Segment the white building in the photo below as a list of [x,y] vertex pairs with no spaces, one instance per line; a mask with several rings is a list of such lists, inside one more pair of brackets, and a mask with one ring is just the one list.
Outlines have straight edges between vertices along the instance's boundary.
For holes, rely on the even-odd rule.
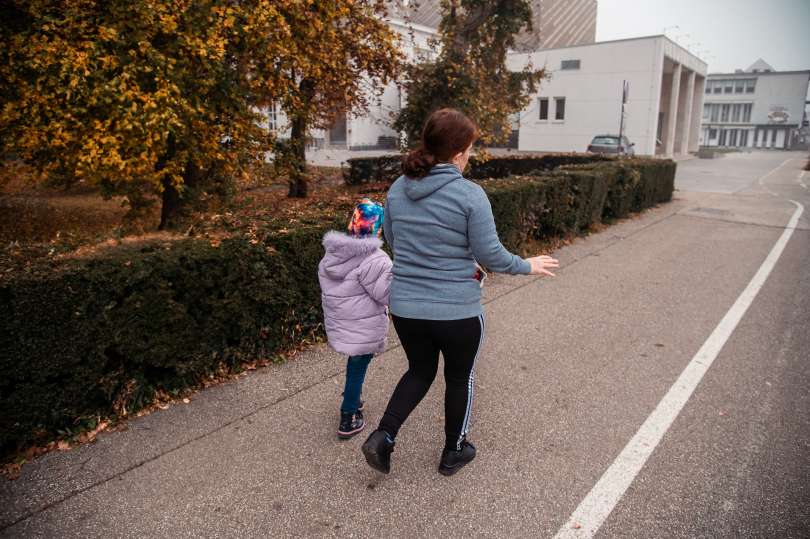
[[703,109],[703,124],[700,140],[701,144],[708,147],[789,149],[799,143],[799,132],[805,119],[805,105],[810,77],[810,71],[776,71],[761,59],[746,70],[738,70],[734,73],[709,75],[705,89],[705,103]]
[[[369,110],[361,114],[340,114],[332,127],[326,130],[311,130],[312,145],[319,148],[340,148],[354,150],[395,148],[399,134],[389,127],[407,98],[395,83],[391,83],[384,90],[381,96],[372,98]],[[522,32],[517,39],[517,45],[522,51],[539,46],[591,43],[595,38],[597,0],[533,0],[533,32]],[[430,40],[436,37],[441,19],[441,6],[439,0],[387,0],[388,16],[386,21],[399,37],[401,47],[408,61],[434,58],[437,52],[431,47]],[[283,112],[277,109],[268,111],[270,124],[281,137],[289,137],[289,127]],[[368,97],[373,96],[373,88],[368,88]]]
[[698,149],[705,80],[707,67],[705,62],[664,36],[660,35],[512,54],[508,58],[509,69],[519,70],[530,63],[536,68],[545,66],[551,79],[542,81],[538,92],[520,115],[518,148],[527,151],[585,151],[593,136],[605,134],[619,134],[623,83],[628,81],[629,91],[625,111],[623,132],[634,145],[635,154],[666,155],[684,154]]

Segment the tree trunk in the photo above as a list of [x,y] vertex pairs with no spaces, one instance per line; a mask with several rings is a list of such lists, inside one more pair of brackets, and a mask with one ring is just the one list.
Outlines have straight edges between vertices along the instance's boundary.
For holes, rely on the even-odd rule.
[[308,184],[306,176],[306,144],[308,136],[310,103],[315,94],[315,80],[304,78],[299,84],[299,88],[304,106],[292,116],[291,127],[290,149],[294,163],[290,172],[288,197],[304,198],[308,196]]
[[168,178],[163,178],[163,187],[161,213],[160,223],[158,229],[163,230],[170,228],[176,224],[176,219],[179,213],[181,206],[181,200],[179,192]]
[[186,165],[183,175],[183,184],[185,195],[185,199],[168,178],[164,178],[163,183],[162,205],[161,210],[161,220],[158,229],[163,230],[170,228],[175,228],[183,217],[189,201],[189,197],[194,195],[193,190],[200,183],[201,175],[201,171],[193,161],[189,161]]

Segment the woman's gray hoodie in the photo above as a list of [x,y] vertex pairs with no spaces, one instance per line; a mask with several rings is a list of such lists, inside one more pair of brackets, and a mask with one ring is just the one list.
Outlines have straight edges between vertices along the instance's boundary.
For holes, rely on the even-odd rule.
[[511,274],[528,274],[531,270],[529,262],[505,250],[498,237],[490,204],[483,188],[465,179],[453,164],[438,164],[426,176],[418,180],[403,176],[396,180],[388,192],[384,225],[385,238],[394,252],[393,277],[390,293],[390,312],[399,317],[434,320],[451,320],[469,318],[482,314],[480,284],[477,278],[476,261],[492,271]]

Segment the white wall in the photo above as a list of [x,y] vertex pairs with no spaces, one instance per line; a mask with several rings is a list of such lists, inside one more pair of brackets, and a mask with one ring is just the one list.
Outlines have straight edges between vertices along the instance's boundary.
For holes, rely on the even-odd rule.
[[[624,132],[635,145],[637,154],[654,154],[655,120],[657,116],[660,81],[660,50],[655,39],[621,41],[511,55],[508,60],[510,69],[520,69],[530,60],[535,67],[545,67],[551,75],[550,79],[541,82],[539,92],[522,113],[519,143],[520,150],[537,151],[585,151],[592,137],[599,134],[617,134],[619,129],[622,80],[628,80],[630,85],[629,99],[626,108]],[[557,96],[566,97],[566,116],[563,122],[554,121],[553,99]],[[550,97],[549,121],[539,120],[538,97]],[[560,70],[561,60],[580,60],[580,70]]]

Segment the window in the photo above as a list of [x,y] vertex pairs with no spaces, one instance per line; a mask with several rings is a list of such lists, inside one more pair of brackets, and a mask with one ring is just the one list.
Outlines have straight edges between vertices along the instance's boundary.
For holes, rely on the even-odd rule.
[[711,122],[717,122],[719,119],[720,104],[712,104],[711,107]]
[[274,103],[269,106],[267,113],[268,123],[268,127],[270,131],[276,131],[278,128],[278,124],[277,105]]
[[740,130],[740,135],[739,146],[742,147],[747,147],[748,143],[748,131],[746,130],[742,130],[741,132]]
[[735,130],[730,130],[729,133],[728,145],[732,147],[736,147],[737,145],[737,136],[738,130],[734,129]]
[[742,105],[740,104],[733,104],[732,106],[732,110],[731,121],[737,123],[741,121],[741,113]]
[[720,129],[719,140],[718,145],[721,146],[726,146],[726,139],[727,131],[723,129]]
[[561,121],[565,119],[565,97],[555,97],[555,120],[559,120]]
[[580,60],[561,60],[561,70],[576,70],[580,69]]
[[755,89],[756,81],[756,79],[748,79],[746,80],[745,81],[745,93],[754,93]]
[[733,89],[733,85],[734,81],[731,79],[729,79],[724,81],[724,92],[727,93],[732,93]]
[[772,129],[771,132],[771,145],[775,147],[777,135],[777,129]]
[[548,120],[548,108],[549,102],[548,98],[539,98],[539,120]]
[[743,93],[745,84],[745,80],[739,79],[734,81],[734,93]]
[[704,120],[708,120],[710,118],[711,104],[704,104],[703,111],[703,118]]
[[723,122],[727,122],[729,121],[729,117],[730,109],[731,108],[730,104],[723,104],[722,106],[721,113],[721,117],[720,121]]
[[709,131],[709,139],[712,140],[717,138],[717,129],[713,128],[710,128]]
[[742,117],[741,121],[743,122],[750,123],[751,119],[752,105],[751,103],[747,103],[742,105]]

